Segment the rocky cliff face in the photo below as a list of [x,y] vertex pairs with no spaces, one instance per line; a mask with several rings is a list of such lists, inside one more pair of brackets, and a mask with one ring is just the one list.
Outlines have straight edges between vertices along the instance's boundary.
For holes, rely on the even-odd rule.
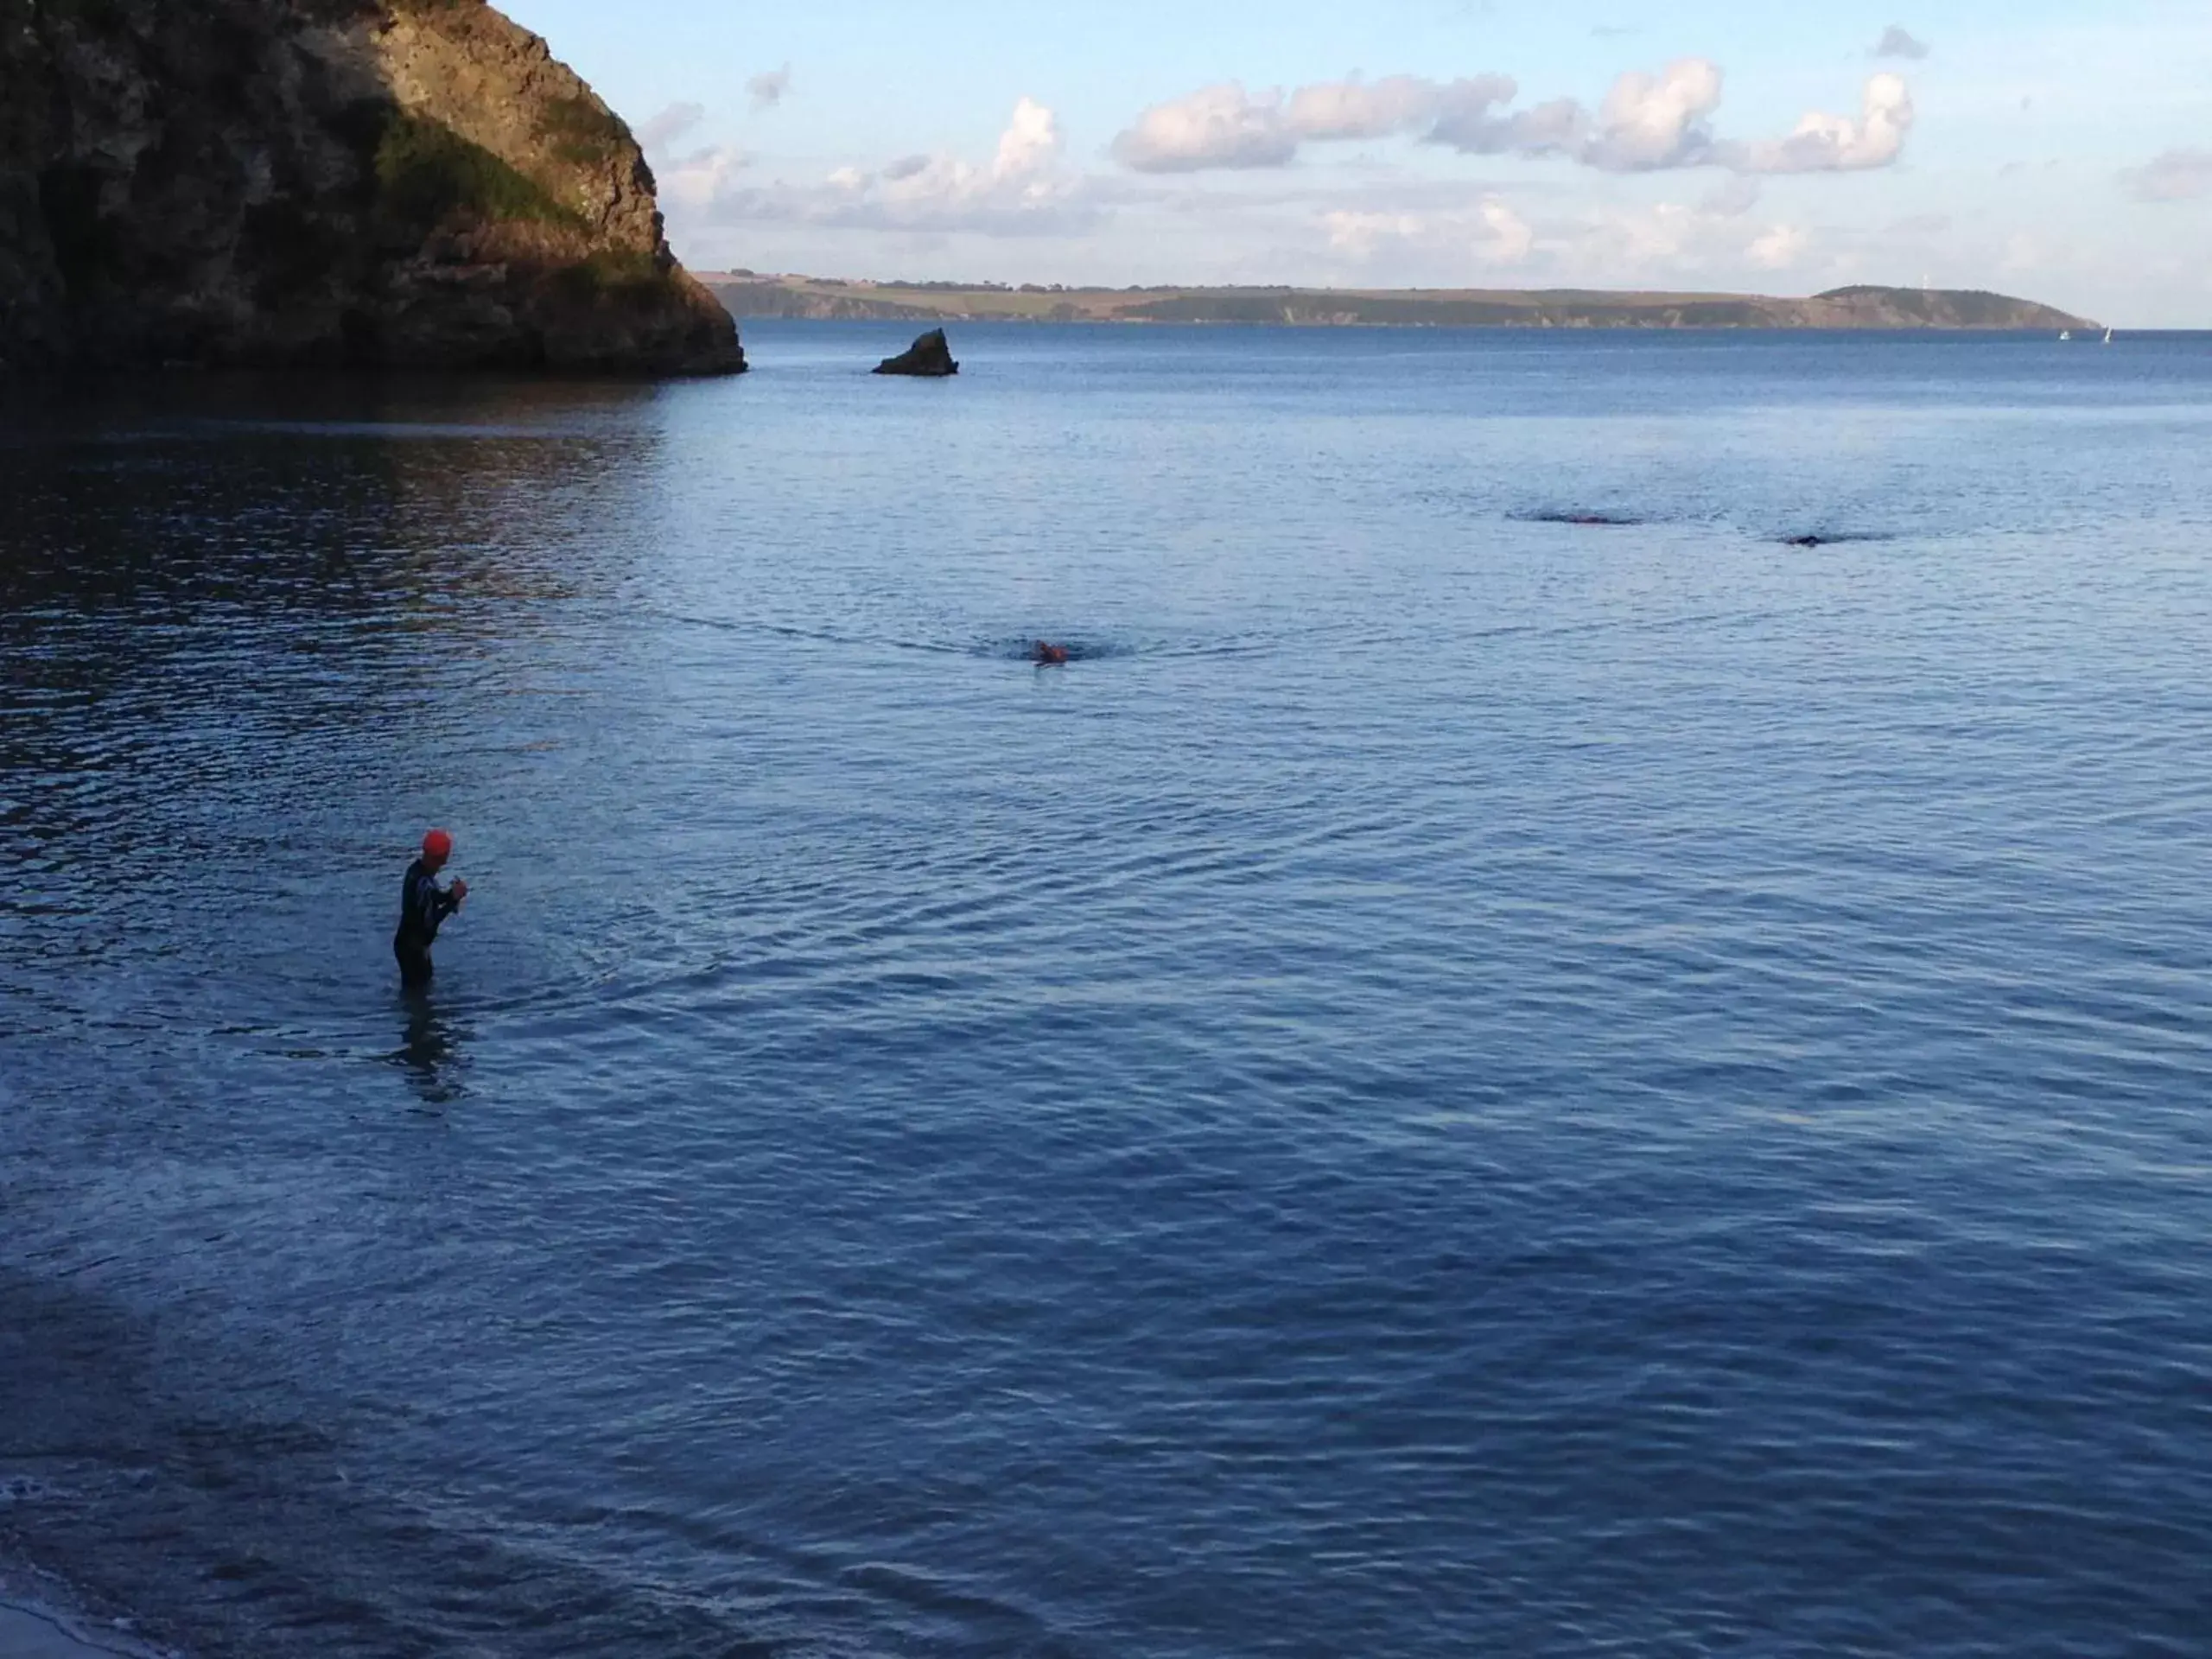
[[651,172],[625,124],[537,38],[479,0],[0,0],[0,368],[188,363],[524,368],[652,373],[733,373],[746,366],[734,326],[719,302],[680,268],[665,244]]

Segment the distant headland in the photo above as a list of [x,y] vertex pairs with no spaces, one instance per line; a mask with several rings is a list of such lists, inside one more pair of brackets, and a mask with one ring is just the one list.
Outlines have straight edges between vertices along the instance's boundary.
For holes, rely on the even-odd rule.
[[1607,327],[2030,331],[2085,329],[2100,325],[2037,302],[1985,291],[1858,285],[1800,298],[1718,293],[1574,289],[1347,289],[1284,287],[1185,287],[1103,289],[936,283],[882,283],[732,271],[700,274],[734,317],[948,321],[1014,321],[1117,323],[1235,323],[1302,326]]

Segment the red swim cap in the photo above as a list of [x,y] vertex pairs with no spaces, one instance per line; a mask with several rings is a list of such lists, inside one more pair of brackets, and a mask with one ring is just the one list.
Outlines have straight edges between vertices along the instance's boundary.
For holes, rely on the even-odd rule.
[[427,856],[438,859],[448,858],[452,853],[453,841],[451,835],[443,830],[433,829],[425,835],[422,845],[423,853]]

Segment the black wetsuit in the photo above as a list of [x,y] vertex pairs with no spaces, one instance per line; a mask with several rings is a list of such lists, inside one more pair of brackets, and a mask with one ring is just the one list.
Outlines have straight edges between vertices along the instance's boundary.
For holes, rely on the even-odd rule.
[[433,874],[420,858],[410,866],[404,880],[400,921],[393,942],[403,983],[412,988],[427,984],[434,973],[429,948],[442,921],[457,909],[460,902],[449,891],[439,887]]

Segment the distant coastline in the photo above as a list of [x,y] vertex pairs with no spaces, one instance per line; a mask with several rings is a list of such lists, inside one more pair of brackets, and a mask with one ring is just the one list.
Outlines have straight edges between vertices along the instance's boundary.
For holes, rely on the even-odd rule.
[[734,317],[918,321],[1034,321],[1119,323],[1224,323],[1355,327],[1472,327],[2040,331],[2091,328],[2102,326],[2033,301],[1982,291],[1853,285],[1803,297],[1690,292],[1561,289],[1342,289],[1284,287],[1182,287],[1109,289],[853,281],[740,270],[699,275]]

